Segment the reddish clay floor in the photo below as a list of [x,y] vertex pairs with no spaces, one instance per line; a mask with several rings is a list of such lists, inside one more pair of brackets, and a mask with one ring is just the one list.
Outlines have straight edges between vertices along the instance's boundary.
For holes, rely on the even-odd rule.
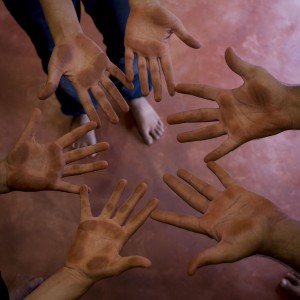
[[[240,1],[234,0],[201,0],[165,0],[160,1],[181,18],[188,29],[203,45],[202,49],[194,50],[187,47],[174,37],[172,41],[172,55],[177,82],[204,83],[231,89],[241,84],[241,79],[230,71],[224,60],[224,50],[230,45],[247,61],[263,66],[283,82],[295,84],[300,82],[300,24],[300,2],[291,0]],[[128,243],[121,254],[125,255],[138,254],[150,258],[153,265],[150,269],[133,269],[119,276],[97,283],[82,299],[88,300],[193,299],[210,300],[289,299],[281,290],[278,283],[287,270],[285,266],[264,257],[252,257],[235,263],[204,267],[191,277],[186,274],[187,264],[192,255],[216,243],[207,237],[149,220]],[[171,126],[166,124],[166,116],[171,113],[214,104],[193,97],[177,94],[173,97],[168,96],[165,87],[161,103],[155,103],[151,94],[149,100],[157,110],[167,126],[162,139],[151,146],[143,145],[130,115],[121,116],[119,125],[110,125],[100,111],[104,126],[97,134],[99,140],[110,142],[110,150],[98,156],[110,162],[107,170],[66,179],[71,182],[89,184],[92,188],[91,196],[93,212],[98,213],[119,178],[127,178],[129,183],[124,196],[128,195],[141,180],[148,184],[148,191],[143,201],[155,195],[160,201],[160,208],[192,214],[196,214],[161,181],[165,172],[175,173],[179,167],[183,167],[215,184],[220,187],[216,179],[207,169],[203,160],[204,155],[218,145],[224,137],[213,140],[183,144],[176,142],[177,133],[194,126]],[[62,266],[70,240],[79,220],[79,196],[58,192],[46,191],[33,193],[15,192],[1,195],[0,226],[0,269],[5,279],[9,280],[22,271],[46,278]],[[54,96],[45,101],[37,100],[37,94],[46,79],[39,60],[29,39],[10,16],[4,5],[0,2],[0,93],[1,105],[0,114],[1,160],[5,156],[23,128],[33,107],[41,107],[43,114],[43,121],[37,137],[40,142],[48,142],[68,132],[71,118],[63,116]],[[293,217],[300,218],[300,158],[299,154],[300,132],[289,131],[272,137],[249,142],[220,160],[220,164],[247,188],[270,199]],[[82,23],[85,32],[102,45],[102,40],[88,16],[83,15]]]

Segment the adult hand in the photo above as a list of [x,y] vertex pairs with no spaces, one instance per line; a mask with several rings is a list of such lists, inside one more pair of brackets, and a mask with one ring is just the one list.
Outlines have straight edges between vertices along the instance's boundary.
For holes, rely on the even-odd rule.
[[66,134],[55,141],[48,144],[39,144],[35,139],[35,135],[41,119],[41,111],[38,109],[34,109],[29,122],[5,160],[1,161],[1,178],[5,178],[4,183],[1,187],[1,192],[7,192],[15,190],[26,191],[55,190],[63,191],[73,193],[79,193],[80,186],[63,181],[61,177],[76,175],[107,168],[107,161],[99,161],[91,163],[81,164],[70,164],[70,163],[98,152],[108,149],[108,143],[101,143],[78,149],[64,152],[64,148],[71,144],[87,132],[96,128],[97,124],[94,122],[90,122],[83,125]]
[[150,214],[156,207],[158,203],[157,199],[153,198],[135,215],[126,222],[127,219],[140,199],[142,198],[146,191],[147,187],[144,183],[139,184],[130,197],[117,209],[117,203],[123,191],[126,184],[126,180],[122,179],[118,183],[115,189],[98,217],[93,217],[91,211],[87,187],[83,186],[80,193],[81,203],[81,219],[76,233],[73,239],[66,262],[66,267],[70,269],[74,270],[88,279],[95,281],[112,276],[117,275],[129,269],[137,267],[148,267],[152,264],[146,257],[136,256],[121,257],[119,253],[127,241],[146,220]]
[[206,99],[216,101],[218,104],[219,108],[204,108],[173,114],[168,117],[168,123],[173,124],[192,122],[207,122],[218,121],[218,123],[188,132],[180,133],[177,138],[181,142],[186,142],[210,139],[227,134],[228,138],[218,147],[203,158],[206,162],[218,159],[243,144],[253,139],[260,138],[276,134],[282,131],[294,128],[290,104],[288,100],[291,89],[277,80],[265,70],[262,68],[248,63],[239,58],[230,47],[225,52],[225,57],[227,64],[233,72],[241,76],[244,81],[243,85],[235,89],[227,90],[200,84],[178,84],[175,91],[186,94],[189,94]]
[[133,67],[134,52],[138,58],[138,67],[141,90],[144,96],[149,94],[147,67],[149,65],[154,92],[154,97],[156,101],[160,101],[162,96],[161,77],[161,68],[164,74],[168,90],[170,95],[175,95],[175,90],[174,77],[172,63],[169,48],[169,39],[174,32],[184,43],[193,48],[199,48],[200,44],[189,34],[180,20],[171,12],[158,4],[152,3],[141,3],[137,2],[133,5],[132,3],[129,17],[127,22],[125,36],[125,58],[126,76],[129,81],[132,81],[134,76]]
[[100,120],[90,98],[88,91],[90,89],[97,100],[100,106],[112,123],[117,123],[119,120],[117,115],[108,99],[111,98],[118,104],[122,111],[127,112],[129,108],[127,103],[109,78],[109,74],[120,80],[127,88],[132,89],[133,85],[127,81],[125,76],[122,71],[115,66],[108,58],[104,52],[90,39],[82,33],[77,32],[59,41],[55,47],[51,56],[48,67],[48,78],[45,86],[39,95],[39,99],[45,99],[54,93],[60,81],[62,75],[69,79],[74,87],[85,110],[91,121],[95,121],[99,127]]
[[266,254],[268,244],[276,225],[282,221],[286,220],[287,216],[278,209],[275,205],[265,198],[254,193],[248,191],[239,185],[219,166],[215,162],[211,162],[207,165],[224,186],[225,190],[221,191],[205,182],[183,169],[178,170],[177,175],[189,184],[183,183],[175,177],[169,174],[164,175],[164,182],[177,194],[192,207],[201,213],[202,217],[197,217],[157,210],[151,213],[151,217],[155,220],[176,226],[187,230],[206,235],[214,239],[218,242],[215,246],[204,250],[193,257],[190,261],[188,267],[188,272],[191,276],[198,268],[206,265],[233,262],[254,254]]

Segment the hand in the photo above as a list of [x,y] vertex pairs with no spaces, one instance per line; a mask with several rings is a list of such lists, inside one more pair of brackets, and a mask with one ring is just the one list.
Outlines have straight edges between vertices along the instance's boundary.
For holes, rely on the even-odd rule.
[[134,52],[138,57],[138,66],[141,89],[143,95],[149,95],[147,65],[149,66],[154,92],[154,97],[156,101],[160,101],[162,97],[160,67],[162,70],[166,80],[168,90],[170,95],[175,95],[175,89],[173,70],[169,48],[169,39],[174,32],[184,43],[193,48],[199,48],[200,44],[189,34],[180,20],[168,10],[162,7],[158,4],[136,4],[131,6],[130,14],[126,25],[125,40],[125,58],[126,76],[129,81],[132,81],[134,76],[133,69]]
[[147,186],[143,183],[139,184],[132,195],[127,199],[125,203],[116,209],[117,203],[123,191],[126,184],[126,180],[122,179],[118,183],[115,189],[98,217],[93,217],[91,211],[87,187],[83,186],[80,193],[81,205],[81,220],[69,251],[66,263],[66,267],[77,271],[87,279],[96,281],[105,278],[119,274],[129,269],[137,267],[148,267],[152,264],[146,257],[137,256],[121,257],[119,253],[128,240],[135,232],[147,219],[150,214],[156,207],[158,203],[157,199],[153,198],[135,215],[126,222],[128,217],[138,202],[146,192]]
[[183,142],[202,140],[213,138],[227,134],[228,138],[218,147],[203,158],[206,162],[218,159],[243,144],[253,139],[264,137],[276,134],[287,129],[292,129],[293,123],[287,101],[289,89],[277,80],[265,70],[260,67],[252,65],[242,60],[234,53],[232,49],[228,48],[225,54],[226,61],[231,70],[241,76],[244,81],[243,85],[235,89],[229,90],[221,89],[199,84],[177,84],[176,91],[182,93],[189,94],[218,102],[219,108],[203,108],[175,114],[168,117],[168,123],[173,124],[192,122],[206,122],[219,121],[219,123],[189,132],[185,132],[178,135],[178,141]]
[[69,79],[76,91],[80,99],[81,103],[90,119],[100,125],[100,120],[90,98],[88,91],[90,89],[97,100],[100,106],[112,123],[117,123],[119,119],[112,106],[108,100],[107,95],[116,101],[122,111],[127,112],[129,108],[127,103],[109,78],[109,75],[112,75],[121,81],[127,88],[132,89],[133,85],[127,81],[123,72],[116,67],[108,58],[102,50],[95,43],[82,33],[76,33],[67,38],[61,40],[59,44],[55,46],[48,67],[48,79],[45,86],[39,95],[39,99],[45,99],[55,92],[62,75]]
[[54,142],[47,144],[40,144],[35,141],[35,135],[41,119],[41,110],[35,109],[32,114],[28,124],[5,160],[1,162],[1,169],[5,176],[6,187],[1,188],[2,192],[7,192],[15,190],[24,191],[56,190],[79,194],[80,186],[65,182],[60,179],[63,177],[76,175],[107,168],[107,161],[101,161],[84,164],[68,164],[98,152],[108,149],[108,143],[100,143],[79,149],[63,152],[64,148],[71,144],[87,132],[96,128],[96,123],[92,121],[81,126],[61,137]]
[[207,164],[211,170],[219,179],[226,189],[221,191],[189,173],[189,172],[183,169],[178,170],[177,175],[189,184],[189,185],[183,183],[175,177],[169,174],[164,175],[164,182],[177,194],[192,207],[204,215],[200,217],[191,216],[163,211],[156,210],[150,215],[153,219],[198,233],[206,235],[216,240],[218,243],[214,246],[199,253],[192,258],[188,266],[188,272],[191,276],[198,268],[206,265],[233,262],[254,254],[265,254],[269,240],[276,224],[288,218],[275,205],[265,198],[247,190],[235,183],[233,179],[220,167],[215,162],[211,162]]

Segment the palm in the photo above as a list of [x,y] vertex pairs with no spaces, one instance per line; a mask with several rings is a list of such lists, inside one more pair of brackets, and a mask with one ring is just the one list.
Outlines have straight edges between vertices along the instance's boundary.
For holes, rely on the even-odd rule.
[[92,163],[82,164],[69,164],[94,153],[106,150],[108,147],[108,143],[99,143],[84,148],[67,151],[63,150],[75,141],[80,137],[96,127],[96,123],[92,122],[87,123],[66,134],[55,141],[48,144],[40,144],[35,140],[35,136],[41,117],[41,110],[35,109],[26,127],[5,160],[5,164],[6,182],[8,190],[34,191],[45,190],[57,190],[74,193],[79,193],[80,186],[62,181],[62,177],[81,174],[97,170],[104,169],[108,166],[106,161],[97,161]]
[[32,142],[25,142],[16,146],[7,157],[7,176],[8,180],[7,184],[17,190],[23,190],[21,191],[29,190],[33,191],[54,189],[57,181],[61,178],[64,165],[61,148],[57,144],[53,143],[47,145],[43,145]]
[[247,81],[239,88],[232,90],[221,92],[216,100],[219,105],[220,117],[220,121],[229,137],[240,145],[253,139],[264,137],[276,134],[290,126],[290,118],[286,110],[285,91],[281,84],[265,71],[261,69],[257,69],[255,76]]
[[62,75],[68,78],[74,87],[85,110],[91,120],[100,124],[100,120],[90,98],[88,90],[92,92],[102,109],[106,114],[112,123],[117,123],[119,120],[112,106],[108,100],[107,94],[113,98],[123,111],[128,111],[128,105],[109,78],[109,74],[117,78],[128,88],[132,88],[132,84],[127,81],[124,74],[113,64],[110,61],[104,52],[91,40],[83,34],[76,34],[63,41],[55,47],[50,60],[48,68],[49,74],[47,83],[39,97],[42,99],[49,97],[56,89]]
[[97,280],[119,274],[129,269],[136,267],[148,267],[151,263],[146,257],[137,256],[121,257],[119,253],[124,245],[130,237],[146,220],[152,211],[157,205],[157,199],[150,200],[146,206],[124,224],[126,220],[138,202],[144,194],[146,190],[146,184],[140,184],[133,193],[120,208],[116,209],[116,205],[121,195],[126,184],[126,180],[120,180],[112,195],[105,205],[102,211],[98,217],[93,217],[90,209],[90,205],[86,187],[83,187],[81,193],[81,220],[69,251],[68,257],[66,263],[67,267],[78,271],[90,279]]
[[273,135],[292,127],[292,121],[291,117],[287,111],[286,100],[288,91],[286,86],[282,84],[266,71],[259,67],[249,64],[242,60],[234,54],[233,50],[229,48],[226,51],[225,57],[228,65],[232,70],[242,77],[244,84],[236,89],[231,90],[227,90],[199,84],[177,84],[176,91],[215,101],[219,104],[219,108],[202,108],[175,114],[168,117],[169,124],[176,124],[190,122],[209,122],[218,121],[218,123],[188,132],[180,133],[177,138],[181,142],[186,142],[213,138],[227,134],[228,138],[223,143],[204,158],[206,162],[220,158],[244,143],[253,139]]
[[178,170],[177,175],[187,183],[184,183],[175,177],[169,174],[164,175],[164,182],[179,196],[192,207],[203,215],[199,217],[157,210],[152,213],[151,217],[159,221],[189,230],[197,233],[204,234],[216,240],[218,243],[210,248],[204,250],[194,256],[189,263],[188,272],[191,274],[195,272],[196,268],[206,265],[228,262],[233,262],[248,256],[260,253],[263,254],[263,249],[274,224],[286,217],[270,201],[254,193],[249,192],[242,187],[235,183],[233,179],[220,167],[215,162],[211,162],[207,165],[217,176],[226,189],[221,191],[183,169]]
[[161,100],[162,93],[161,80],[161,68],[164,74],[170,95],[174,95],[175,91],[174,77],[171,56],[169,50],[169,39],[173,32],[185,43],[191,47],[196,48],[200,47],[199,43],[190,35],[189,35],[181,22],[176,16],[166,9],[159,5],[147,5],[139,4],[131,8],[130,14],[126,26],[125,40],[126,74],[128,80],[133,80],[133,64],[134,52],[138,57],[138,62],[139,76],[141,87],[141,92],[145,95],[149,94],[147,67],[148,64],[150,70],[154,91],[154,96],[157,101]]

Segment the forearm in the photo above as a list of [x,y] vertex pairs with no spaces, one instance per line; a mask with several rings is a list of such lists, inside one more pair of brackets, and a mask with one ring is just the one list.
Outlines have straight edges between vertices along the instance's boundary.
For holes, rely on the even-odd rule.
[[267,245],[263,254],[264,254],[282,262],[291,267],[297,271],[300,271],[300,222],[295,220],[290,219],[286,219],[281,221],[273,227],[272,233],[266,242]]
[[297,86],[288,86],[287,88],[288,90],[287,107],[288,112],[292,120],[293,125],[292,123],[293,128],[291,129],[300,129],[300,87],[299,85]]
[[28,296],[24,299],[29,300],[41,300],[39,299],[48,300],[70,300],[77,299],[83,295],[94,283],[92,280],[86,279],[73,270],[65,267],[64,267],[53,275],[45,281]]
[[7,185],[7,174],[6,165],[5,167],[6,162],[7,161],[4,160],[0,161],[0,194],[2,194],[10,192],[10,190]]
[[60,40],[73,34],[77,32],[82,32],[80,24],[78,20],[74,6],[71,0],[39,0],[46,18],[49,27],[54,40],[55,44],[59,43]]

